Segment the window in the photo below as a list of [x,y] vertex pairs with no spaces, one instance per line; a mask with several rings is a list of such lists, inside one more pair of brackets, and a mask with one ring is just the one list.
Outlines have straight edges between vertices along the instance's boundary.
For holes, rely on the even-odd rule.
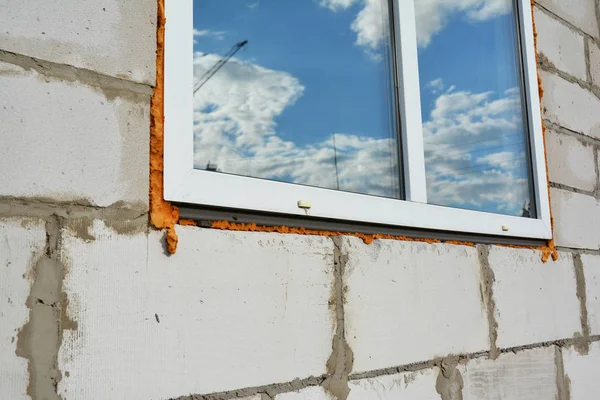
[[166,0],[165,83],[165,199],[181,203],[425,229],[540,239],[551,238],[550,220],[530,2],[523,0],[242,0],[238,1]]

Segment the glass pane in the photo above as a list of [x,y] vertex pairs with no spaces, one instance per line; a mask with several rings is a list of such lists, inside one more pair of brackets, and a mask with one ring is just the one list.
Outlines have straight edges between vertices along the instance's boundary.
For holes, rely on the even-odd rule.
[[194,0],[194,124],[195,168],[332,189],[397,198],[400,192],[400,179],[390,66],[390,41],[387,6],[387,0],[313,0],[293,1],[271,0]]
[[527,125],[523,105],[520,58],[514,5],[511,0],[415,0],[419,54],[419,65],[428,201],[433,204],[519,216],[533,216]]

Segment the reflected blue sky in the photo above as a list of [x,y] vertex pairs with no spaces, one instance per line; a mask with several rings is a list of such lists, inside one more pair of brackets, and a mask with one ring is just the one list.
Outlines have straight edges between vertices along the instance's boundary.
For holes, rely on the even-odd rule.
[[[233,44],[242,40],[248,40],[248,46],[235,56],[241,60],[254,63],[273,70],[288,72],[300,81],[305,88],[303,96],[297,100],[293,107],[286,108],[276,121],[280,127],[285,127],[285,131],[278,130],[278,135],[289,138],[299,145],[313,143],[317,134],[325,132],[353,132],[384,137],[388,127],[386,123],[387,103],[382,91],[386,83],[383,66],[370,60],[361,49],[355,45],[355,36],[350,28],[354,18],[361,8],[358,3],[344,12],[333,12],[311,0],[292,1],[268,0],[257,1],[195,0],[195,24],[197,28],[226,32],[220,37],[209,37],[196,38],[195,50],[223,55]],[[365,109],[357,110],[357,96],[367,99],[363,105]]]
[[[197,168],[205,168],[210,161],[219,171],[391,197],[399,197],[399,177],[387,56],[387,33],[381,0],[194,0],[194,52],[195,78],[199,78],[238,42],[248,40],[247,44],[212,77],[195,96],[195,151]],[[419,42],[419,65],[428,179],[428,195],[431,203],[518,215],[529,196],[520,100],[513,18],[508,0],[416,0],[416,7]]]
[[[437,34],[430,36],[422,34],[419,43],[419,65],[428,197],[429,203],[522,216],[530,204],[530,192],[525,126],[523,122],[517,42],[514,11],[510,0],[468,1],[439,1],[435,10],[427,10],[431,13],[441,15],[441,25]],[[432,17],[417,19],[417,32],[424,32]],[[436,2],[417,0],[417,7],[421,2],[429,5]],[[465,7],[479,2],[479,7]]]

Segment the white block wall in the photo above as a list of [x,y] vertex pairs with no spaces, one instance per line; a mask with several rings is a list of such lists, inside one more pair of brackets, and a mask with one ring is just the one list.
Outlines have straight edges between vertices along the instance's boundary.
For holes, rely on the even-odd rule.
[[538,53],[543,56],[558,69],[564,71],[577,78],[582,80],[586,80],[585,44],[585,40],[584,36],[560,21],[552,14],[539,8],[535,8],[535,19],[538,36]]
[[21,327],[29,320],[29,310],[26,305],[30,290],[31,269],[43,252],[46,242],[46,234],[43,222],[38,220],[20,219],[6,219],[0,221],[0,361],[0,399],[28,399],[27,392],[28,381],[27,360],[16,356],[17,346],[17,336]]
[[595,0],[540,0],[535,2],[561,19],[561,23],[576,27],[586,34],[595,38],[599,38],[598,24],[598,20],[595,7]]
[[600,138],[600,125],[596,116],[597,109],[600,109],[600,99],[588,90],[584,89],[576,83],[567,80],[548,72],[541,71],[540,75],[542,79],[545,96],[542,98],[543,117],[556,124],[575,132],[598,139]]
[[[384,375],[376,378],[353,380],[349,382],[350,392],[347,400],[436,400],[440,399],[440,395],[436,390],[436,382],[439,372],[439,368],[433,368],[415,372],[408,372],[390,375]],[[276,396],[274,400],[330,400],[335,399],[321,387],[317,386],[282,394]]]
[[2,9],[0,13],[0,49],[62,64],[70,65],[121,78],[153,85],[155,80],[156,14],[156,2],[152,0],[121,1],[115,0],[70,0],[57,2],[47,1],[35,1],[3,0]]
[[440,394],[436,391],[436,382],[440,372],[438,367],[414,372],[408,372],[368,379],[364,379],[351,381],[349,385],[351,390],[348,399],[353,400],[377,400],[384,399],[409,400],[413,399],[432,400],[436,400],[440,398]]
[[148,152],[149,96],[133,95],[113,97],[90,85],[78,84],[41,75],[37,72],[0,61],[0,119],[7,136],[0,147],[0,196],[48,198],[58,201],[74,201],[101,206],[109,206],[118,202],[124,202],[136,207],[146,208],[148,201],[148,180],[139,178],[148,174]]
[[[5,0],[0,7],[0,339],[0,399],[179,399],[303,400],[338,400],[347,389],[347,399],[445,399],[444,383],[466,400],[526,399],[596,399],[599,391],[597,373],[600,360],[600,192],[598,172],[600,153],[600,38],[597,0],[538,0],[534,11],[538,34],[551,200],[559,259],[542,264],[539,250],[382,240],[367,245],[355,237],[330,238],[269,233],[226,232],[194,227],[177,227],[180,241],[175,256],[165,254],[163,234],[147,227],[148,190],[149,105],[155,79],[156,1],[89,0],[54,2]],[[54,305],[47,330],[62,326],[59,349],[42,363],[24,354],[43,350],[44,343],[17,339],[31,316],[27,301],[33,284],[45,283],[34,267],[41,257],[55,257],[65,277],[56,288],[64,301]],[[54,388],[38,397],[34,387],[47,368],[61,371]]]
[[499,348],[511,348],[533,343],[539,343],[573,337],[573,333],[581,330],[579,310],[579,302],[576,295],[576,280],[572,256],[568,253],[560,253],[558,261],[549,263],[542,263],[540,252],[526,249],[510,249],[494,246],[489,251],[489,264],[494,274],[495,280],[493,287],[495,304],[495,317],[498,324],[498,338],[496,343]]
[[[554,346],[505,354],[495,360],[481,359],[473,359],[456,366],[456,379],[457,387],[462,387],[462,399],[467,400],[487,400],[506,399],[549,400],[556,399],[559,392],[556,385],[557,369],[555,358],[556,351]],[[351,390],[348,399],[353,400],[434,400],[444,399],[438,391],[440,387],[439,378],[440,370],[437,366],[413,372],[406,372],[350,381],[349,386]],[[332,398],[326,391],[317,386],[275,396],[275,400],[328,400]],[[592,368],[582,368],[589,376],[579,375],[580,385],[589,384],[598,379],[592,379],[593,365],[587,365]],[[580,358],[575,362],[584,363],[599,362],[588,357],[584,361]],[[571,399],[585,399],[589,398],[578,396]],[[565,359],[565,367],[572,361]],[[593,393],[586,389],[585,393]],[[579,357],[576,352],[574,357]]]
[[476,248],[471,247],[379,240],[370,245],[365,245],[359,238],[345,238],[343,250],[348,253],[344,281],[348,288],[345,294],[346,337],[354,353],[353,373],[424,361],[456,353],[469,353],[489,349],[487,320],[480,298],[480,270]]
[[594,147],[588,143],[584,143],[576,137],[559,133],[547,128],[546,135],[546,145],[547,155],[552,161],[548,166],[549,179],[553,182],[589,192],[593,192],[597,187],[595,165],[596,167],[596,158],[594,154]]
[[319,386],[313,386],[304,389],[292,392],[283,393],[275,396],[274,400],[335,400],[335,398],[325,391],[326,390]]
[[[511,353],[504,354],[494,361],[483,359],[470,360],[465,366],[458,366],[464,382],[463,393],[463,400],[519,399],[542,400],[557,399],[558,389],[556,385],[557,371],[555,360],[555,348],[551,346],[537,349],[521,351],[515,354]],[[572,399],[580,399],[576,397]]]
[[[218,232],[193,228],[180,228],[180,251],[170,259],[165,256],[160,233],[127,235],[119,235],[96,219],[88,232],[95,240],[89,241],[78,238],[69,227],[63,231],[63,258],[70,271],[64,283],[66,294],[75,300],[69,314],[80,326],[65,337],[59,356],[61,370],[70,372],[61,382],[58,393],[76,398],[112,399],[120,397],[131,399],[165,398],[198,393],[210,393],[322,375],[331,350],[333,317],[328,305],[333,277],[333,243],[326,238],[283,235],[276,238],[268,234]],[[143,388],[130,382],[145,383]]]
[[581,257],[585,279],[586,287],[586,306],[588,314],[588,320],[591,335],[600,335],[600,257],[594,255],[584,254]]
[[591,249],[598,250],[600,243],[600,230],[597,229],[600,223],[600,205],[597,199],[591,196],[553,187],[550,191],[552,209],[555,221],[555,241],[558,246],[573,248]]
[[597,398],[600,391],[600,381],[598,378],[598,373],[600,362],[600,343],[594,343],[587,354],[582,354],[574,349],[563,349],[564,371],[570,393],[572,399],[585,400],[593,400]]

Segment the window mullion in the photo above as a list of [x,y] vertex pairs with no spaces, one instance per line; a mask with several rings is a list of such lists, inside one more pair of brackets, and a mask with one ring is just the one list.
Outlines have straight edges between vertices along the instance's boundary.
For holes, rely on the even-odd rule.
[[405,194],[408,201],[427,203],[426,179],[424,157],[422,120],[420,96],[416,27],[414,0],[398,0],[394,1],[396,57],[397,57],[398,93],[400,112],[401,141]]

